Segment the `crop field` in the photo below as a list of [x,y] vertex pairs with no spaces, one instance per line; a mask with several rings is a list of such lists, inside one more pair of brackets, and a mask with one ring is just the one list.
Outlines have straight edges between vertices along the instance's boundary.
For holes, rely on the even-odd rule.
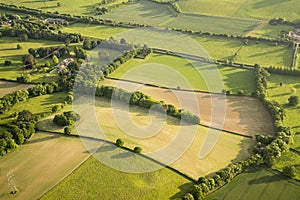
[[289,20],[294,20],[299,19],[300,15],[300,11],[293,9],[298,6],[299,2],[298,0],[292,0],[288,1],[280,0],[267,1],[255,0],[243,0],[239,1],[229,0],[221,0],[217,2],[204,0],[181,0],[177,3],[182,11],[188,13],[193,13],[222,16],[226,16],[242,18],[265,19],[271,19],[275,17],[283,17]]
[[[197,67],[199,63],[191,63],[187,60],[179,57],[153,53],[144,60],[136,59],[131,60],[119,68],[109,76],[111,77],[127,79],[144,83],[151,83],[156,85],[160,85],[173,88],[179,87],[183,89],[191,89],[204,91],[208,91],[208,88],[202,75],[206,70],[215,69],[208,65]],[[236,93],[240,90],[242,90],[249,95],[255,90],[254,83],[254,76],[253,71],[228,67],[218,66],[215,70],[216,76],[223,80],[224,88]],[[174,79],[177,73],[181,74],[182,78],[186,80],[191,85],[189,86],[179,80]],[[167,68],[172,71],[175,75],[161,72],[157,70],[160,68]],[[217,93],[222,91],[213,91]],[[162,81],[158,80],[162,79]]]
[[61,92],[59,93],[49,94],[36,97],[28,99],[27,101],[21,102],[18,103],[14,106],[7,112],[1,115],[2,122],[5,122],[13,120],[12,115],[13,113],[22,111],[22,110],[26,109],[30,111],[35,115],[41,117],[43,117],[49,114],[51,114],[53,105],[64,103],[66,98],[67,94],[66,92]]
[[249,172],[244,173],[235,178],[232,182],[226,185],[217,191],[207,196],[208,200],[224,200],[255,199],[291,199],[298,199],[300,194],[299,189],[300,183],[294,180],[290,179],[279,173],[270,169],[261,168],[257,170]]
[[[191,184],[190,181],[168,169],[164,168],[154,172],[139,174],[121,172],[115,169],[108,167],[97,160],[93,156],[52,190],[45,195],[42,199],[60,199],[62,196],[67,199],[96,199],[103,196],[105,193],[105,199],[109,200],[116,199],[124,200],[127,199],[140,199],[141,197],[144,199],[166,199],[178,197],[182,197],[184,193],[188,190]],[[146,163],[151,161],[144,159]],[[128,151],[122,150],[125,154]],[[89,192],[82,192],[82,190],[87,191]]]
[[136,2],[127,4],[115,9],[108,13],[101,16],[99,17],[101,18],[119,22],[126,22],[151,25],[152,26],[157,26],[161,24],[166,22],[168,20],[175,17],[176,13],[167,5],[163,5],[149,1],[145,0],[141,0]]
[[91,37],[96,38],[103,39],[107,39],[115,34],[128,30],[127,28],[114,27],[110,26],[100,25],[84,24],[80,23],[75,23],[68,26],[62,28],[61,31],[64,32],[75,33],[79,33],[83,36]]
[[[299,77],[288,76],[272,74],[269,78],[268,81],[268,94],[271,99],[275,100],[281,104],[285,107],[286,115],[285,122],[284,120],[285,125],[289,126],[291,127],[293,132],[300,132],[300,128],[299,123],[300,114],[299,105],[296,107],[297,108],[288,106],[288,98],[292,95],[300,95],[300,90]],[[300,136],[298,133],[294,138],[295,142],[294,147],[298,149],[300,149]],[[283,82],[283,86],[278,85]]]
[[[42,195],[59,181],[71,172],[79,164],[89,156],[89,154],[85,153],[85,149],[79,138],[64,137],[54,134],[43,132],[37,132],[26,144],[22,145],[16,150],[8,154],[0,159],[0,195],[1,199],[36,199]],[[19,191],[13,198],[10,194],[10,188],[7,182],[7,173],[12,172],[14,176],[14,181],[16,186]],[[63,156],[63,159],[57,159],[62,156]]]
[[[223,129],[225,130],[247,135],[253,136],[257,134],[272,134],[273,130],[271,118],[269,114],[262,104],[257,100],[253,98],[248,97],[244,97],[226,96],[226,117],[224,121]],[[106,80],[100,83],[106,85],[111,85],[116,86],[117,84],[122,87],[134,88],[138,88],[137,90],[151,96],[157,100],[161,100],[167,103],[175,105],[177,107],[183,108],[195,114],[200,113],[201,123],[208,126],[215,121],[213,117],[217,117],[212,114],[212,108],[213,98],[215,98],[214,103],[219,102],[221,105],[222,101],[217,101],[217,97],[213,97],[209,94],[203,93],[196,93],[196,103],[199,107],[199,111],[195,108],[195,104],[190,102],[184,100],[187,98],[194,96],[190,94],[190,92],[157,88],[130,83],[124,83],[112,80]]]
[[176,28],[188,30],[207,32],[216,33],[225,33],[231,35],[245,35],[250,31],[257,27],[259,23],[259,21],[253,20],[246,20],[233,18],[229,18],[213,16],[202,15],[192,14],[180,14],[176,19],[168,21],[170,22],[163,25],[172,28]]
[[0,81],[0,98],[7,94],[11,93],[18,90],[25,90],[29,88],[35,86],[31,84],[21,84],[12,82],[4,81]]

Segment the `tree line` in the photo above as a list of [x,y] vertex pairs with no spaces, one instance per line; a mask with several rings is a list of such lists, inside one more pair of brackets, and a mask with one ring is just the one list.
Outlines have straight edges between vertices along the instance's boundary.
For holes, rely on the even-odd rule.
[[200,120],[199,116],[193,114],[188,111],[181,109],[176,108],[174,105],[163,103],[165,102],[155,100],[150,96],[144,94],[138,91],[133,92],[133,93],[111,86],[103,86],[103,84],[100,88],[99,85],[96,89],[96,94],[94,95],[101,97],[106,97],[106,98],[118,100],[129,104],[130,105],[135,105],[139,106],[143,108],[150,109],[150,108],[158,112],[166,113],[171,116],[175,117],[175,118],[184,120],[186,122],[193,124],[199,124]]

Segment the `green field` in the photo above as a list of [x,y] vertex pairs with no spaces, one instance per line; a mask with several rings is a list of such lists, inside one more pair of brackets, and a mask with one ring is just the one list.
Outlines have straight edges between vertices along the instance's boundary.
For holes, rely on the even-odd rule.
[[164,23],[168,20],[175,17],[176,15],[175,11],[174,11],[167,5],[163,5],[146,0],[141,0],[136,2],[127,4],[115,9],[108,13],[104,15],[100,16],[100,18],[106,19],[119,22],[133,23],[144,24],[154,26],[158,26],[163,23]]
[[[23,66],[22,65],[22,56],[28,54],[28,49],[31,48],[35,48],[53,46],[57,46],[62,44],[61,42],[53,41],[40,40],[30,39],[28,41],[24,42],[20,42],[18,38],[19,37],[0,37],[0,78],[11,79],[9,80],[14,80],[21,75],[21,74],[26,72]],[[45,82],[45,80],[50,79],[52,75],[45,79],[43,74],[37,74],[33,76],[32,77],[32,81],[38,81],[42,79],[43,77]],[[9,66],[5,66],[4,63],[5,60],[11,60],[13,65]],[[47,61],[51,62],[52,63],[51,59],[37,59],[38,62],[43,63]],[[22,49],[17,49],[17,44],[21,45]]]
[[[1,199],[37,199],[67,175],[89,156],[86,152],[84,146],[78,138],[65,137],[53,134],[42,132],[38,132],[31,137],[30,141],[20,146],[14,151],[0,158],[0,195]],[[11,191],[7,181],[7,173],[12,172],[14,176],[14,182],[19,192],[15,195],[8,194]],[[57,159],[63,157],[63,159]]]
[[83,36],[92,37],[102,39],[107,39],[115,34],[128,30],[127,28],[114,27],[110,26],[101,25],[83,24],[79,23],[75,23],[61,29],[62,32],[76,33],[80,33]]
[[202,15],[192,14],[181,14],[175,19],[174,19],[163,25],[172,28],[176,28],[180,29],[198,31],[216,33],[225,33],[231,35],[245,35],[250,31],[257,27],[259,23],[259,21],[253,20],[245,20],[233,18],[229,18],[213,16]]
[[246,200],[259,199],[272,199],[276,200],[285,199],[299,199],[300,193],[300,183],[294,180],[286,178],[285,176],[273,170],[264,168],[259,169],[254,171],[244,173],[235,178],[233,181],[215,192],[207,196],[207,200],[238,200],[242,199]]
[[[116,199],[148,199],[168,199],[172,197],[182,197],[184,193],[188,190],[191,185],[190,181],[170,170],[165,168],[152,172],[139,174],[122,172],[108,167],[97,160],[93,156],[81,166],[73,172],[70,176],[65,179],[57,186],[45,195],[42,199],[61,199],[62,197],[65,199],[105,199],[109,200]],[[145,163],[151,162],[145,159]],[[126,151],[122,150],[125,154]]]
[[274,26],[274,25],[267,24],[260,29],[258,30],[256,30],[249,34],[250,36],[259,37],[275,39],[282,39],[284,34],[290,31],[294,30],[294,27],[289,25],[278,25]]
[[[170,67],[170,70],[173,70],[182,75],[184,79],[188,81],[192,88],[185,88],[187,89],[191,89],[207,91],[207,86],[200,74],[194,66],[186,60],[179,57],[158,54],[154,54],[149,57],[145,60],[135,59],[131,60],[111,74],[110,76],[116,78],[122,78],[141,82],[146,83],[151,83],[160,85],[164,83],[167,87],[171,87],[175,88],[179,86],[184,89],[186,84],[183,81],[181,86],[179,80],[174,79],[175,74],[173,77],[169,74],[156,70],[162,65]],[[228,89],[236,93],[239,90],[244,90],[248,94],[254,91],[254,75],[252,71],[235,68],[225,67],[220,66],[215,72],[220,74],[222,78],[226,89]],[[202,72],[211,68],[202,66],[203,68],[199,67],[198,69]],[[139,69],[140,66],[150,66],[148,67],[142,67],[140,71]],[[163,79],[163,81],[158,81],[158,79]]]
[[[53,1],[40,1],[30,0],[26,1],[12,0],[3,0],[2,2],[7,4],[11,4],[19,6],[23,6],[29,8],[38,9],[51,12],[57,11],[60,13],[70,14],[75,15],[95,15],[95,7],[101,2],[98,0],[91,0],[87,1],[77,0],[73,0]],[[126,2],[126,0],[116,0],[116,1],[109,4],[107,5],[112,5],[117,3]],[[60,1],[61,5],[59,8],[57,5],[58,1],[59,3]]]
[[[300,109],[299,111],[300,106],[292,107],[288,106],[288,98],[292,95],[296,95],[300,96],[300,90],[299,77],[288,76],[272,74],[268,79],[268,94],[271,99],[275,100],[284,106],[286,113],[286,117],[284,122],[285,124],[286,125],[291,127],[293,132],[300,132],[300,124],[299,120],[300,116]],[[295,142],[294,147],[300,150],[300,136],[298,133],[294,138]],[[283,86],[278,85],[282,82]]]
[[292,166],[292,165],[296,167],[297,172],[296,179],[300,180],[300,156],[299,154],[294,152],[289,151],[284,153],[283,153],[281,157],[277,159],[276,160],[272,167],[273,168],[282,171],[284,167],[288,166]]
[[266,1],[258,0],[243,0],[239,1],[231,0],[207,1],[209,0],[179,0],[177,3],[183,12],[192,13],[198,13],[202,14],[222,16],[231,17],[245,18],[264,19],[271,19],[275,17],[282,17],[288,20],[298,20],[300,16],[300,11],[295,8],[299,5],[299,0],[292,0],[288,1],[282,0],[264,0]]
[[51,114],[53,105],[64,103],[66,98],[67,94],[66,92],[59,92],[61,93],[56,93],[44,95],[28,99],[27,101],[21,102],[18,103],[14,106],[7,112],[1,115],[0,116],[2,120],[2,122],[6,122],[12,120],[12,114],[16,112],[19,112],[25,109],[30,111],[35,115],[41,117]]

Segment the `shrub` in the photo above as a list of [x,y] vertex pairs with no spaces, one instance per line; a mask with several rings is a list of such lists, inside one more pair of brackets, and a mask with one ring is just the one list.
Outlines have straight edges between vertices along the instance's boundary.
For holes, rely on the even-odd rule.
[[10,66],[12,63],[13,62],[9,60],[5,60],[4,63],[6,66]]
[[19,44],[17,44],[17,49],[22,49],[21,45]]
[[64,128],[64,134],[70,135],[71,133],[71,128],[68,126]]
[[295,106],[299,104],[299,96],[295,96],[293,95],[289,97],[288,102],[290,103],[287,103],[291,106]]
[[283,168],[283,173],[287,176],[293,178],[296,176],[296,170],[295,166],[287,166]]
[[136,153],[141,153],[142,152],[142,148],[140,147],[134,147],[133,151]]
[[243,90],[239,90],[237,94],[240,96],[244,96],[244,91]]
[[124,143],[125,142],[121,139],[117,139],[116,141],[116,145],[119,147],[123,147]]

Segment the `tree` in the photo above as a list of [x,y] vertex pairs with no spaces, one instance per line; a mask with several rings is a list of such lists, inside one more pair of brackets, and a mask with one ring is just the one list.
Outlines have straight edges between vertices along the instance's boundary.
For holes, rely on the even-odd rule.
[[9,60],[5,60],[4,63],[6,66],[10,66],[12,63],[13,62]]
[[299,96],[295,96],[293,95],[289,97],[288,102],[290,103],[287,103],[291,106],[295,106],[299,104]]
[[69,135],[71,134],[71,128],[68,126],[64,128],[64,134]]
[[33,55],[29,54],[30,55],[25,56],[23,60],[23,64],[25,65],[26,69],[32,69],[33,67],[36,63],[35,59]]
[[296,170],[295,166],[287,166],[283,168],[283,173],[289,177],[294,178],[296,175]]
[[125,142],[121,139],[117,139],[116,141],[116,145],[120,147],[123,147],[124,143]]
[[23,42],[27,41],[28,39],[28,35],[26,34],[23,34],[19,35],[19,40]]
[[24,110],[20,112],[19,111],[17,121],[22,122],[31,122],[35,120],[35,118],[33,114],[28,110]]
[[194,200],[194,198],[192,194],[188,193],[183,197],[183,200]]
[[59,63],[59,60],[56,55],[53,55],[52,58],[53,63],[56,65]]
[[21,45],[19,44],[17,44],[17,49],[22,49]]
[[57,2],[57,7],[60,7],[61,5],[61,3],[59,2]]
[[142,152],[142,148],[140,147],[134,147],[134,150],[132,150],[136,153],[141,153]]

